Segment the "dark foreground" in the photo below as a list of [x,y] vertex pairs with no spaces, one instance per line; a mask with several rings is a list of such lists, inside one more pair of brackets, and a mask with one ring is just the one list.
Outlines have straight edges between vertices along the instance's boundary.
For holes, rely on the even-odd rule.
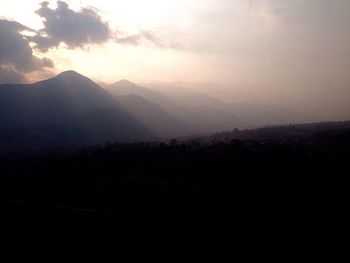
[[58,151],[54,153],[41,153],[2,155],[1,160],[1,185],[2,235],[10,246],[41,244],[39,250],[44,250],[48,247],[62,249],[67,245],[86,248],[85,253],[100,248],[116,254],[125,253],[130,257],[148,254],[159,256],[165,253],[164,261],[189,253],[196,258],[202,257],[217,259],[224,256],[231,258],[243,257],[248,260],[252,257],[283,257],[282,262],[312,262],[329,256],[339,262],[350,262],[349,244],[350,224],[349,207],[349,181],[350,125],[345,123],[318,127],[292,127],[276,128],[241,134],[223,134],[215,138],[216,142],[208,142],[208,138],[185,142],[130,144],[115,144],[75,151]]

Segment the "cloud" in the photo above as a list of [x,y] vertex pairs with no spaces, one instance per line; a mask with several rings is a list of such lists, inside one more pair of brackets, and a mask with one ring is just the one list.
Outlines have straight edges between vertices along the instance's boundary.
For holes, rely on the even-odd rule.
[[43,55],[53,48],[57,48],[63,43],[69,48],[73,49],[78,48],[83,48],[92,44],[102,44],[109,41],[113,41],[118,44],[127,45],[141,45],[149,43],[157,47],[166,48],[179,48],[174,44],[170,43],[153,32],[145,30],[134,34],[111,28],[108,22],[103,21],[101,16],[96,9],[89,7],[84,7],[77,11],[73,10],[65,1],[57,1],[57,8],[49,8],[49,2],[45,2],[40,3],[40,7],[35,13],[43,19],[43,28],[37,31],[30,28],[15,21],[10,21],[0,17],[0,82],[20,82],[26,80],[25,75],[37,71],[45,71],[45,69],[54,67],[53,61],[44,57],[40,58],[34,54],[33,49],[40,54]]
[[75,11],[69,8],[69,5],[65,2],[61,1],[57,1],[57,9],[51,9],[48,2],[42,2],[40,7],[36,12],[39,16],[43,18],[44,28],[38,31],[36,35],[31,40],[36,44],[36,48],[42,51],[46,51],[51,48],[58,47],[61,43],[65,43],[70,48],[82,47],[88,44],[100,44],[106,42],[111,36],[111,31],[108,23],[104,22],[99,14],[93,8],[83,8],[79,11]]
[[350,6],[350,2],[347,0],[339,0],[333,3],[332,1],[324,0],[296,0],[292,1],[270,0],[265,2],[259,1],[253,1],[251,6],[260,11],[260,15],[264,17],[274,19],[281,23],[282,22],[302,25],[309,24],[316,24],[322,26],[326,26],[335,22],[349,22],[350,17],[348,14]]
[[136,34],[131,34],[118,30],[113,30],[107,22],[104,22],[96,9],[90,7],[82,8],[78,11],[73,11],[65,1],[57,1],[57,5],[56,9],[51,9],[48,2],[42,2],[40,7],[36,12],[39,16],[43,18],[44,28],[38,31],[30,40],[35,44],[35,48],[43,52],[45,52],[52,48],[58,47],[62,43],[66,44],[68,48],[72,48],[83,47],[90,44],[101,44],[113,39],[116,43],[126,45],[140,45],[148,42],[158,47],[172,47],[172,46],[152,32],[148,31],[142,31]]
[[[125,37],[125,33],[119,32],[115,35],[115,42],[120,44],[139,45],[143,44],[146,42],[150,43],[157,47],[164,48],[169,48],[180,49],[179,45],[174,44],[170,43],[153,32],[149,31],[142,31],[137,34],[127,35]],[[124,36],[119,36],[122,35]]]
[[170,42],[154,33],[149,31],[143,31],[142,34],[143,37],[148,41],[154,44],[155,46],[163,48],[182,49],[182,48],[179,43],[171,42]]
[[39,58],[34,55],[32,49],[29,44],[30,42],[22,32],[27,31],[32,32],[33,30],[17,22],[4,19],[0,19],[0,82],[9,81],[19,81],[24,79],[24,74],[27,73],[39,70],[49,67],[53,67],[53,62],[46,58]]
[[3,83],[22,83],[26,80],[23,74],[21,74],[16,71],[10,66],[5,66],[0,64],[0,84]]

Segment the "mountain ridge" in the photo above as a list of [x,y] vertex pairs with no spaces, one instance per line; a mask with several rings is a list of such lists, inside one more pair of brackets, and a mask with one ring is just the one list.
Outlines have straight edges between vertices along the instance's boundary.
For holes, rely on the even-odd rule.
[[[2,120],[0,127],[0,142],[4,148],[12,149],[25,148],[49,148],[70,145],[85,145],[105,142],[109,140],[144,140],[156,136],[129,113],[111,96],[97,84],[90,79],[74,71],[65,71],[52,78],[30,84],[0,85],[0,116]],[[120,131],[114,135],[113,131]]]
[[172,96],[157,90],[142,87],[125,79],[110,84],[106,84],[102,87],[89,78],[73,70],[69,70],[60,73],[54,77],[31,84],[0,84],[0,143],[11,149],[11,145],[41,147],[62,146],[70,144],[80,145],[102,143],[112,140],[118,140],[122,141],[160,139],[212,133],[252,127],[251,122],[258,126],[289,123],[289,119],[300,120],[299,122],[306,123],[308,119],[291,111],[256,105],[240,105],[232,103],[227,103],[206,94],[190,92]]

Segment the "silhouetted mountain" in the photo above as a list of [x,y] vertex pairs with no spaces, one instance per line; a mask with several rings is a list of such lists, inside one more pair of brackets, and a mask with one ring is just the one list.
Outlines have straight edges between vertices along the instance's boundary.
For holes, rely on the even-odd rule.
[[121,106],[123,106],[132,116],[138,120],[154,133],[163,137],[173,137],[194,134],[197,132],[194,125],[188,122],[186,122],[170,114],[166,111],[160,106],[147,100],[140,96],[136,95],[125,95],[123,96],[117,96],[116,98]]
[[218,117],[214,115],[212,119],[223,127],[232,128],[234,127],[239,128],[255,128],[267,125],[277,125],[293,123],[307,123],[321,121],[321,120],[315,117],[292,110],[285,109],[280,107],[268,106],[250,103],[227,103],[205,94],[194,94],[188,93],[187,95],[182,92],[181,95],[175,97],[178,103],[186,107],[191,107],[192,109],[199,108],[201,109],[206,108],[210,109],[214,112],[217,112]]
[[[177,123],[180,119],[182,122],[181,127],[186,122],[189,128],[184,130],[192,130],[194,126],[198,132],[211,133],[234,128],[235,127],[242,127],[245,125],[232,112],[222,110],[205,104],[199,99],[200,95],[189,92],[182,92],[179,94],[175,92],[169,93],[164,93],[139,86],[126,80],[122,80],[110,85],[104,85],[105,88],[113,94],[117,96],[126,95],[138,95],[151,102],[160,106],[163,111],[177,119]],[[222,109],[227,109],[226,105]],[[172,127],[176,127],[173,124]],[[220,103],[224,102],[218,101]]]
[[131,116],[128,112],[118,105],[117,101],[91,80],[73,71],[66,71],[53,78],[33,84],[17,85],[0,85],[0,138],[3,148],[20,148],[33,147],[48,148],[70,144],[77,145],[103,142],[110,139],[131,140],[148,138],[152,136],[150,131]]
[[255,128],[267,125],[285,124],[294,123],[299,123],[318,122],[322,121],[321,119],[301,113],[296,110],[287,109],[280,107],[268,106],[255,103],[227,103],[211,96],[204,94],[197,93],[192,90],[173,85],[167,86],[166,84],[150,83],[146,86],[150,88],[154,85],[157,91],[183,109],[187,109],[188,114],[192,114],[193,119],[197,118],[202,119],[203,114],[208,108],[211,109],[212,118],[205,118],[208,123],[216,124],[216,131],[231,128]]
[[114,95],[117,96],[131,95],[135,95],[140,96],[152,103],[157,104],[170,114],[178,118],[182,119],[186,119],[187,115],[183,108],[176,104],[170,99],[166,96],[159,92],[146,88],[139,86],[127,80],[122,80],[111,84],[104,84],[103,87]]
[[32,84],[14,85],[8,84],[0,85],[0,141],[3,149],[48,148],[71,145],[86,145],[106,142],[110,140],[129,141],[194,135],[200,133],[209,133],[248,127],[253,127],[271,124],[310,122],[312,118],[295,112],[277,108],[253,105],[230,104],[214,98],[207,95],[184,91],[171,95],[141,87],[126,80],[122,80],[110,85],[105,85],[105,90],[91,80],[73,71],[66,71],[53,78]]
[[164,96],[160,93],[156,91],[142,87],[139,86],[127,80],[123,79],[112,84],[105,84],[104,87],[115,95],[119,96],[128,95],[138,95],[150,101],[159,100],[164,99]]
[[186,110],[193,120],[196,120],[198,124],[201,124],[203,131],[214,132],[226,130],[230,130],[234,128],[242,128],[248,125],[243,118],[241,118],[234,112],[230,109],[226,103],[220,100],[204,94],[187,92],[183,92],[180,94],[174,95],[173,99],[175,102]]

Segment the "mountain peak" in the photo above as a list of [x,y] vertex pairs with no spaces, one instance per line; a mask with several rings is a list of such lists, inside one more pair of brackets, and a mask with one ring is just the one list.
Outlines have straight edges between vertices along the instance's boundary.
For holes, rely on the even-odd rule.
[[56,76],[56,77],[63,78],[86,78],[86,77],[79,73],[73,70],[70,70],[62,72],[61,73]]
[[126,79],[121,79],[123,80],[120,80],[114,83],[115,84],[130,85],[137,85],[133,83]]
[[42,86],[57,90],[75,90],[75,91],[79,90],[83,92],[85,92],[88,90],[102,90],[100,86],[93,81],[87,77],[75,71],[71,70],[67,71],[64,71],[52,78],[39,82],[37,83]]
[[62,72],[55,77],[48,81],[57,81],[66,83],[70,85],[85,84],[83,85],[94,86],[94,87],[99,86],[89,78],[73,70],[70,70]]

